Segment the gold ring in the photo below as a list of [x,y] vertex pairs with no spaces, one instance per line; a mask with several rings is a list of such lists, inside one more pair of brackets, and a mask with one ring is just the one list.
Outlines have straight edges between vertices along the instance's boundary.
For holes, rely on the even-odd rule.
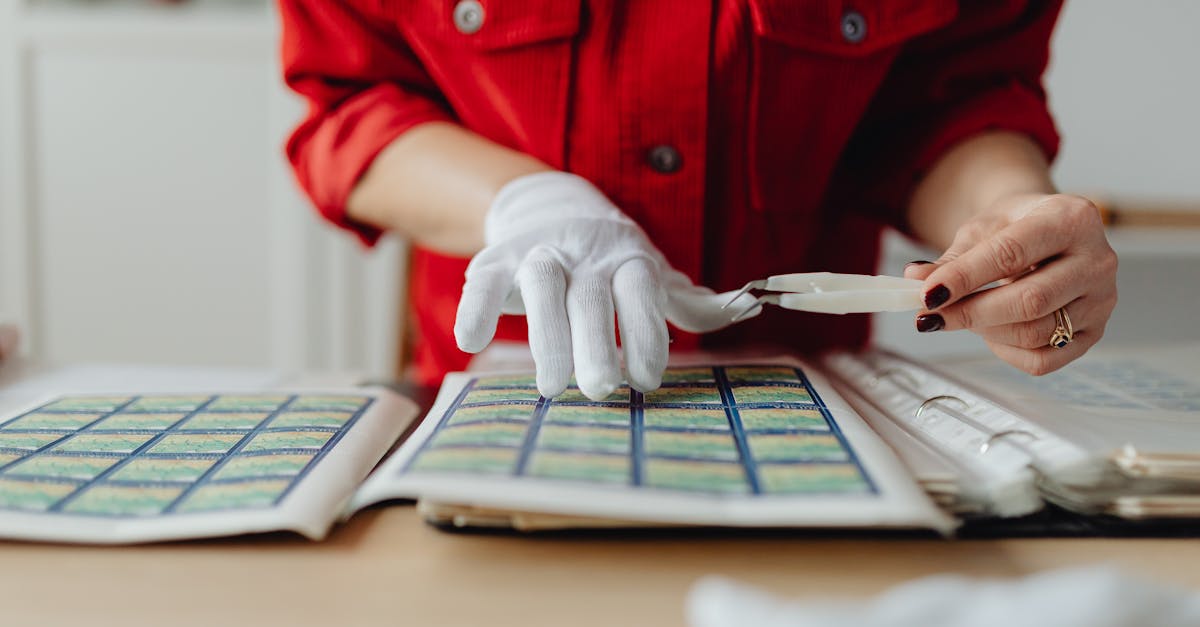
[[1063,348],[1072,341],[1074,332],[1072,323],[1067,313],[1064,308],[1059,308],[1055,312],[1056,327],[1050,338],[1049,343],[1052,348]]

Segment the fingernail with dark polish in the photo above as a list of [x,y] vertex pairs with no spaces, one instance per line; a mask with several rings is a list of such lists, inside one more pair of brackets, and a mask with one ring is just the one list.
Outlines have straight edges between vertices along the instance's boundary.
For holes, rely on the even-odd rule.
[[926,333],[938,331],[944,328],[945,324],[943,317],[938,314],[923,314],[916,317],[916,329],[922,333]]
[[906,266],[919,266],[932,264],[933,262],[925,260],[915,260],[907,263]]
[[924,302],[927,309],[935,309],[946,303],[949,299],[951,295],[949,290],[942,283],[927,291],[924,297]]

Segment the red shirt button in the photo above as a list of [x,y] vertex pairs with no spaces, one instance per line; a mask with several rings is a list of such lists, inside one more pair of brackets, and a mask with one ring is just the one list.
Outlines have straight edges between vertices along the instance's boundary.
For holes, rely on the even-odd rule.
[[647,154],[647,160],[652,169],[662,174],[670,174],[678,171],[682,166],[682,158],[678,150],[671,146],[667,145],[660,145],[651,149]]

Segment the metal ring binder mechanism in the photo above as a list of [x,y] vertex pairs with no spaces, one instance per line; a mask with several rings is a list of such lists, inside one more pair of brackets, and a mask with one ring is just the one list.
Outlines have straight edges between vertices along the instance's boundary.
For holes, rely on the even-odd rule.
[[[1040,436],[1024,429],[1012,429],[993,432],[977,422],[958,411],[940,406],[938,409],[944,414],[957,420],[986,436],[987,440],[982,443],[979,448],[980,454],[986,454],[996,441],[1012,435],[1024,435],[1034,440],[1038,440]],[[971,405],[955,395],[937,395],[924,400],[914,413],[914,418],[920,419],[923,413],[935,403],[946,401],[955,401],[961,404],[963,410],[968,409]],[[1036,470],[1037,453],[1021,443],[1009,442],[1016,448],[1029,455],[1031,459],[1030,468]]]
[[912,374],[895,368],[889,368],[876,374],[874,379],[871,383],[872,388],[880,382],[888,378],[893,377],[903,378],[911,386],[918,388],[919,384]]
[[991,435],[981,446],[979,450],[981,454],[986,454],[994,441],[1012,435],[1025,435],[1035,440],[1039,439],[1037,435],[1023,429],[1018,429],[1016,430],[1009,430],[1001,431]]
[[[931,397],[922,402],[915,412],[914,417],[919,419],[925,411],[932,403],[951,400],[956,401],[965,409],[971,407],[968,403],[957,397],[952,395],[940,395]],[[976,425],[972,425],[968,422],[969,425],[977,429],[980,429]],[[948,415],[952,415],[952,417],[957,417],[944,411]]]

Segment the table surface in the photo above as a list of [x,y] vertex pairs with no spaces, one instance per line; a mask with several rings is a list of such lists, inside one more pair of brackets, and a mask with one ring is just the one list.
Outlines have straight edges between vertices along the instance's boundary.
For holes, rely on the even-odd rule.
[[719,573],[789,596],[864,596],[916,577],[942,572],[1005,578],[1070,565],[1112,563],[1152,578],[1200,589],[1200,543],[1193,539],[1044,539],[962,540],[904,537],[823,536],[797,533],[652,532],[532,536],[443,532],[422,523],[412,506],[398,505],[361,512],[320,543],[285,534],[114,548],[0,542],[0,603],[4,624],[175,625],[249,624],[262,625],[556,625],[683,624],[683,602],[689,586],[702,575]]
[[701,576],[719,573],[786,596],[862,597],[915,577],[943,573],[1006,578],[1070,565],[1115,564],[1151,578],[1200,589],[1200,541],[1193,539],[1050,539],[948,540],[908,536],[833,535],[798,532],[760,532],[672,531],[542,535],[447,533],[424,524],[410,505],[394,505],[360,512],[320,543],[287,534],[123,547],[92,547],[0,541],[0,625],[69,624],[138,626],[238,624],[303,626],[352,625],[681,625],[686,591]]

